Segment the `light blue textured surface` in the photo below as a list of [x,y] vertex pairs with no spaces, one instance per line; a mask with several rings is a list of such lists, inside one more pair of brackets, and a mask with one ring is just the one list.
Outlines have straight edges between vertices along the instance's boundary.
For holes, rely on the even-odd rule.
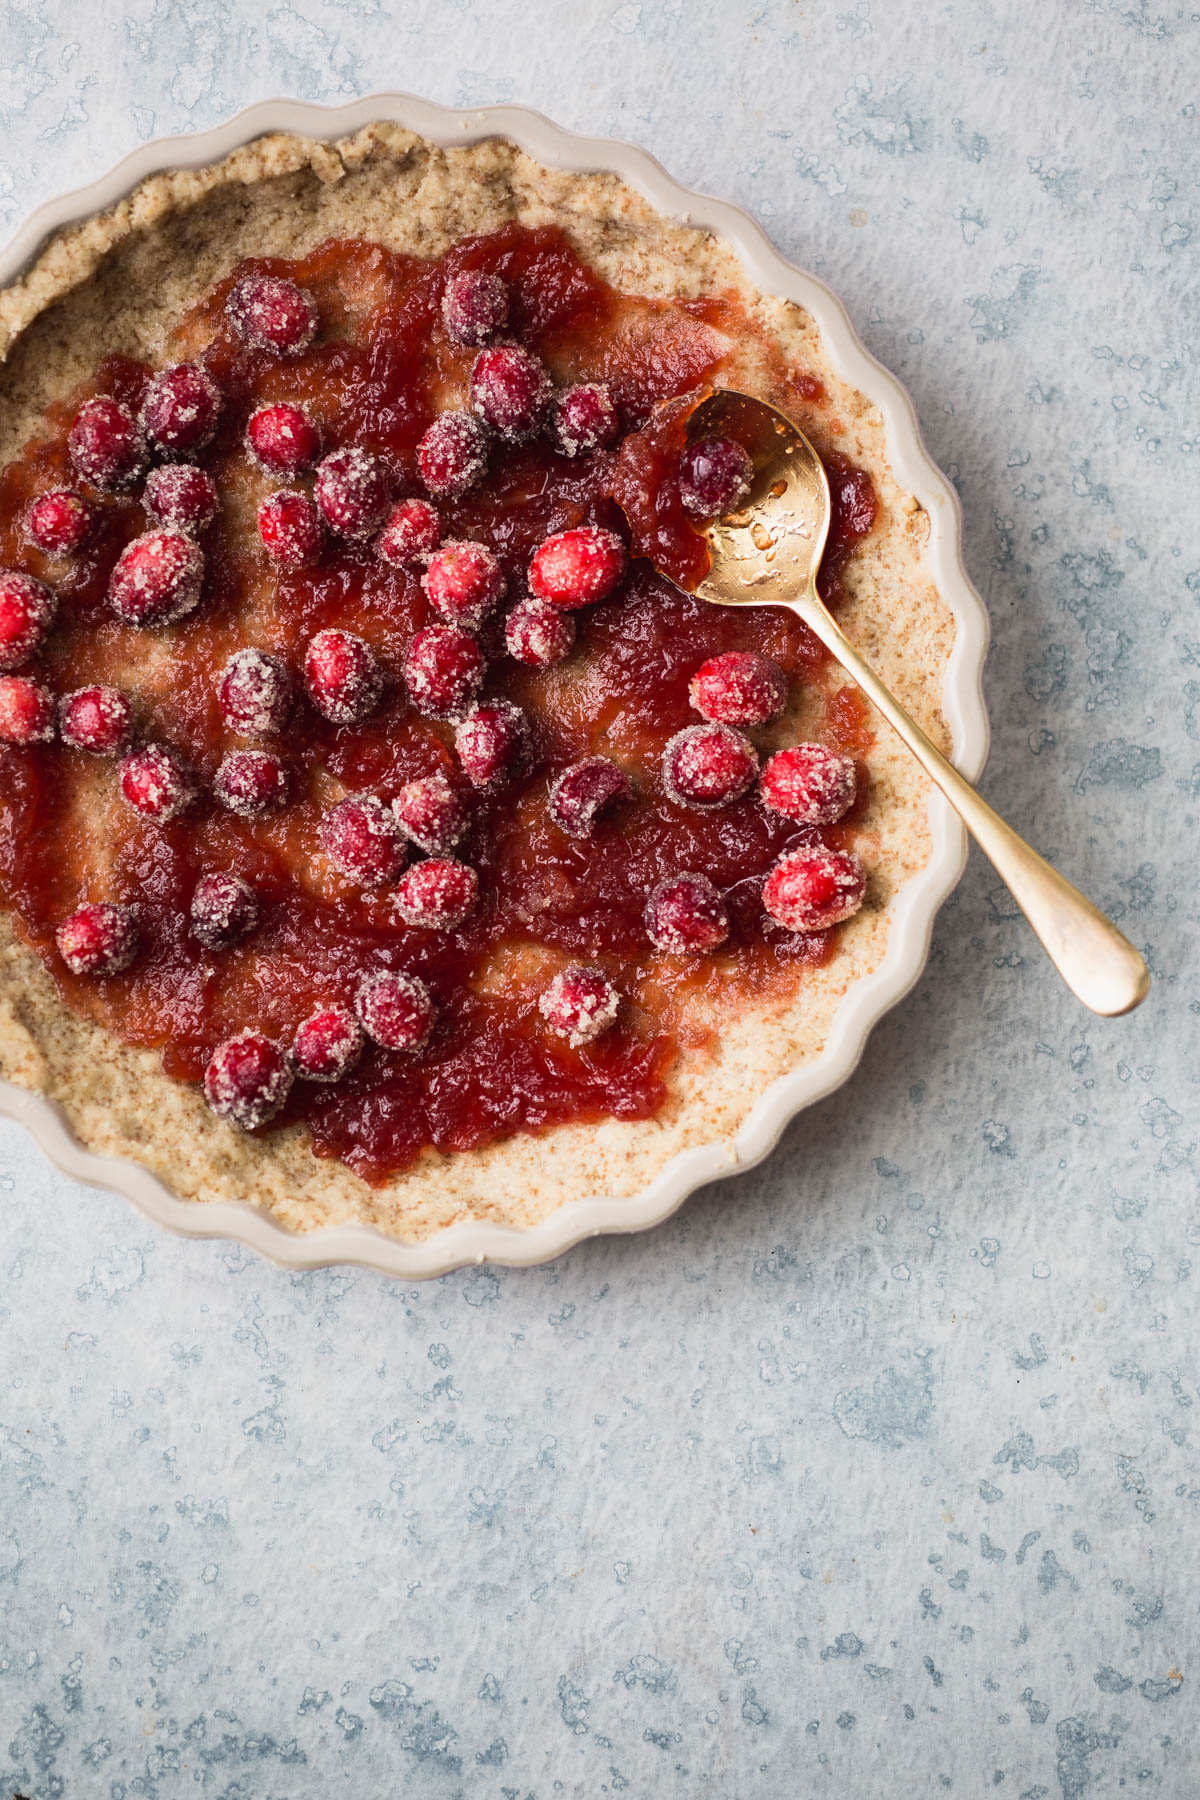
[[964,497],[968,563],[995,619],[989,690],[995,736],[986,789],[1146,945],[1158,984],[1142,1014],[1110,1025],[1085,1016],[1053,978],[988,868],[977,859],[939,923],[927,978],[876,1034],[855,1080],[795,1124],[769,1166],[702,1196],[651,1237],[590,1245],[532,1275],[478,1270],[415,1290],[347,1271],[289,1278],[239,1252],[158,1237],[117,1200],[59,1179],[14,1126],[0,1128],[0,1795],[294,1800],[311,1794],[528,1797],[1004,1794],[1029,1800],[1196,1794],[1198,1150],[1197,810],[1200,805],[1200,543],[1197,538],[1200,14],[1149,0],[821,3],[389,3],[9,0],[0,19],[0,223],[96,173],[147,135],[200,128],[273,91],[329,101],[392,85],[458,104],[520,99],[581,130],[637,138],[684,181],[745,203],[789,254],[840,290],[869,346],[911,386],[931,446]]

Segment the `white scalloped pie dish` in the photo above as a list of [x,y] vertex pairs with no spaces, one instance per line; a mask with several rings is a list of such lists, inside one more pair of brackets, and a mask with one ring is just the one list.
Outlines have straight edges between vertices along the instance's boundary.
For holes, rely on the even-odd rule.
[[[963,567],[958,499],[924,449],[912,404],[902,386],[862,347],[841,304],[826,286],[781,258],[749,215],[729,203],[690,192],[673,181],[649,155],[628,143],[575,136],[523,107],[493,107],[461,113],[404,95],[382,94],[332,109],[287,100],[265,101],[206,133],[156,140],[140,147],[100,180],[37,208],[0,258],[0,287],[16,279],[49,234],[114,205],[138,183],[163,170],[204,167],[268,132],[291,132],[311,138],[339,138],[381,118],[395,122],[443,146],[465,145],[499,135],[551,167],[574,171],[610,170],[634,188],[660,213],[708,229],[728,242],[760,289],[797,302],[813,316],[836,372],[866,395],[882,412],[892,471],[930,516],[927,568],[955,618],[955,642],[944,671],[941,702],[958,767],[973,780],[987,759],[988,723],[980,684],[989,638],[987,614]],[[434,1277],[475,1261],[528,1267],[555,1258],[588,1235],[642,1230],[664,1221],[695,1189],[719,1177],[744,1170],[768,1155],[792,1117],[842,1084],[855,1069],[872,1026],[914,986],[926,962],[934,916],[960,877],[966,857],[966,833],[947,804],[930,790],[931,855],[921,870],[901,886],[889,908],[887,952],[877,968],[854,983],[838,1009],[823,1052],[812,1064],[772,1083],[735,1138],[680,1152],[634,1199],[595,1196],[563,1205],[539,1223],[523,1230],[480,1220],[457,1222],[422,1242],[400,1242],[366,1225],[343,1225],[294,1234],[249,1202],[196,1203],[179,1199],[157,1177],[133,1161],[95,1155],[78,1145],[56,1106],[23,1088],[0,1081],[0,1110],[26,1127],[49,1158],[69,1176],[118,1191],[155,1222],[186,1236],[236,1239],[280,1265],[297,1269],[347,1262],[406,1279]]]

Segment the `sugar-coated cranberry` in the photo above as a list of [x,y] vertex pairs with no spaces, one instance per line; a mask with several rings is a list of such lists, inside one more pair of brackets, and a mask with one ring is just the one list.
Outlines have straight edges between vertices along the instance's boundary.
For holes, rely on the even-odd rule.
[[146,744],[131,752],[123,759],[120,769],[120,788],[125,801],[136,813],[165,823],[179,814],[197,797],[197,785],[194,777],[175,752],[162,745]]
[[366,978],[359,988],[356,1004],[358,1016],[369,1037],[384,1048],[412,1053],[418,1053],[428,1041],[435,1019],[435,1008],[425,985],[419,978],[400,972],[387,972]]
[[13,571],[0,570],[0,672],[16,670],[36,652],[52,625],[57,611],[57,602],[51,590],[33,577]]
[[144,533],[127,545],[118,558],[109,577],[108,598],[113,612],[128,625],[146,627],[175,623],[193,610],[199,602],[205,565],[203,554],[191,537],[176,530],[164,529]]
[[262,274],[244,276],[233,285],[226,303],[226,312],[237,335],[249,347],[282,355],[294,355],[306,348],[315,336],[318,322],[317,308],[313,296],[288,279]]
[[420,440],[417,451],[418,470],[428,492],[437,497],[453,498],[462,495],[478,484],[485,472],[488,458],[488,436],[480,421],[467,411],[448,411],[439,415]]
[[213,790],[216,799],[231,812],[249,819],[265,816],[283,805],[288,796],[289,782],[287,769],[276,756],[259,750],[248,749],[230,752],[222,760],[214,777]]
[[430,557],[423,583],[431,605],[446,622],[469,629],[476,628],[497,603],[504,589],[505,579],[497,559],[485,545],[469,540],[455,540],[444,544]]
[[319,457],[321,441],[317,428],[303,409],[295,403],[281,402],[262,407],[253,413],[247,425],[246,440],[251,454],[261,467],[272,474],[293,478],[313,467]]
[[286,726],[294,705],[295,685],[288,666],[278,657],[254,648],[236,651],[225,665],[218,683],[218,702],[224,724],[237,735],[251,738],[278,734]]
[[512,441],[521,441],[533,435],[542,423],[552,396],[552,385],[545,365],[532,353],[520,345],[506,344],[484,348],[476,358],[471,371],[470,390],[472,406],[480,418],[501,436]]
[[439,513],[429,502],[417,496],[399,502],[393,507],[375,544],[376,553],[390,566],[401,567],[415,563],[435,551],[442,539],[442,524]]
[[772,756],[763,769],[759,791],[764,804],[771,810],[799,823],[810,825],[831,825],[842,817],[854,801],[857,783],[854,761],[817,743],[803,743],[785,749]]
[[25,745],[52,740],[55,734],[56,708],[54,697],[44,685],[24,675],[0,675],[0,740],[15,745]]
[[407,858],[407,846],[392,812],[375,796],[366,796],[344,798],[322,816],[319,829],[320,842],[331,863],[340,873],[363,887],[376,888],[395,881]]
[[63,741],[71,747],[95,754],[113,754],[125,748],[131,734],[133,718],[131,703],[125,694],[111,686],[93,685],[77,690],[63,698],[60,713],[60,732]]
[[749,788],[758,772],[758,756],[748,740],[731,727],[718,723],[706,723],[681,730],[668,742],[663,755],[663,784],[668,797],[678,804],[701,810],[720,808],[736,799]]
[[620,435],[620,421],[617,407],[608,384],[585,382],[568,387],[557,398],[551,420],[551,434],[561,454],[573,458],[611,447]]
[[732,439],[709,438],[690,445],[682,455],[679,468],[679,491],[682,505],[694,518],[705,519],[718,517],[734,509],[748,495],[753,478],[753,463],[745,449]]
[[497,699],[476,705],[456,727],[454,737],[455,749],[464,772],[473,786],[484,788],[497,784],[514,773],[523,755],[528,739],[527,722],[521,710],[507,700]]
[[194,453],[210,441],[215,431],[222,404],[222,396],[214,380],[202,366],[192,363],[181,363],[164,369],[153,377],[146,391],[139,417],[141,428],[152,445],[170,456],[186,456]]
[[139,936],[135,912],[131,906],[100,902],[84,904],[58,925],[55,936],[59,953],[71,972],[77,975],[106,975],[118,973],[129,966],[137,952]]
[[585,838],[591,835],[597,819],[628,798],[631,791],[628,777],[618,765],[603,756],[591,756],[576,762],[561,773],[550,787],[548,803],[551,818],[560,829],[570,836]]
[[379,705],[384,685],[383,670],[374,652],[360,637],[337,627],[318,632],[308,645],[305,656],[305,678],[307,690],[312,703],[325,718],[338,725],[355,723],[368,716]]
[[143,494],[143,504],[149,516],[160,524],[191,532],[199,531],[213,520],[218,509],[218,494],[213,478],[204,470],[189,463],[171,463],[157,467],[148,474]]
[[295,1074],[302,1079],[323,1083],[335,1083],[351,1071],[360,1059],[364,1046],[364,1035],[358,1021],[343,1006],[327,1005],[316,1008],[297,1028],[291,1055]]
[[627,561],[625,547],[616,533],[594,526],[582,526],[557,533],[544,541],[534,553],[529,570],[529,586],[534,595],[564,608],[575,608],[606,598],[619,584],[625,573]]
[[320,513],[309,496],[294,490],[279,490],[268,496],[258,508],[257,521],[261,541],[271,559],[285,569],[300,569],[311,565],[319,557],[324,539],[324,532]]
[[507,651],[516,660],[532,667],[548,667],[564,659],[573,647],[576,639],[576,626],[568,612],[544,600],[531,596],[520,602],[507,617],[505,633]]
[[247,936],[259,922],[259,905],[255,891],[247,881],[232,872],[211,872],[200,877],[193,892],[190,908],[191,933],[203,947],[210,950],[224,949]]
[[599,1037],[614,1024],[620,1007],[620,994],[608,977],[599,969],[583,965],[573,965],[558,972],[539,998],[539,1009],[549,1029],[555,1034],[566,1039],[572,1048],[579,1048]]
[[772,720],[782,712],[787,702],[788,688],[787,678],[777,664],[762,656],[748,652],[729,652],[712,658],[703,664],[692,679],[689,689],[690,704],[705,720],[737,726],[757,726]]
[[428,626],[417,632],[407,646],[403,666],[404,680],[413,703],[419,712],[433,718],[453,719],[462,716],[482,684],[486,667],[485,660],[475,640],[466,633],[451,626]]
[[384,460],[356,445],[332,452],[318,464],[314,484],[314,497],[325,521],[336,534],[352,539],[369,537],[381,526],[387,514],[391,495],[391,476]]
[[110,396],[99,396],[83,404],[68,433],[68,449],[72,465],[78,474],[102,492],[115,491],[131,486],[144,468],[147,458],[146,442],[130,411]]
[[497,275],[483,270],[463,270],[450,277],[443,292],[442,312],[447,334],[454,343],[472,346],[484,344],[507,324],[509,303],[507,284]]
[[867,878],[861,862],[850,853],[817,846],[790,851],[781,856],[765,879],[762,896],[764,908],[773,919],[793,932],[809,932],[826,929],[852,916],[862,906]]
[[409,782],[392,801],[392,810],[402,831],[418,847],[432,855],[441,855],[450,851],[466,832],[470,818],[469,809],[462,795],[454,789],[443,773],[438,772]]
[[94,524],[92,510],[81,496],[71,489],[59,489],[41,495],[31,505],[26,517],[26,530],[31,541],[40,549],[50,554],[69,554],[79,549],[87,541]]
[[725,941],[729,933],[729,918],[724,901],[712,882],[702,874],[686,872],[664,879],[651,891],[646,904],[644,919],[650,941],[659,949],[674,954],[700,953],[712,950]]
[[211,1110],[224,1121],[248,1132],[257,1129],[277,1114],[286,1101],[294,1079],[289,1057],[279,1044],[250,1028],[220,1044],[208,1062],[203,1079],[203,1094]]
[[405,872],[396,889],[396,907],[401,917],[408,926],[435,930],[453,930],[463,923],[475,908],[478,900],[478,876],[473,868],[453,858],[431,857],[416,864]]

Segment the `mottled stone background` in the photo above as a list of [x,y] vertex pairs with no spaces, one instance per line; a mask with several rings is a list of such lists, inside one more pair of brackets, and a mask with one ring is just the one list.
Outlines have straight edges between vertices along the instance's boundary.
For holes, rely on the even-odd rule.
[[62,1180],[14,1126],[1,1129],[0,1795],[296,1800],[302,1796],[808,1796],[1192,1797],[1197,1791],[1197,1291],[1200,1269],[1196,812],[1200,806],[1200,545],[1197,538],[1200,16],[1162,0],[845,1],[642,0],[226,3],[222,0],[7,0],[0,19],[0,218],[10,230],[37,201],[93,175],[146,136],[201,128],[272,92],[332,101],[391,85],[457,104],[525,100],[574,128],[638,139],[683,180],[752,208],[782,248],[841,291],[868,345],[910,385],[933,451],[963,494],[967,561],[993,616],[989,794],[1070,868],[1146,949],[1158,982],[1143,1013],[1110,1025],[1085,1015],[1051,975],[1005,894],[979,859],[943,913],[923,984],[876,1033],[854,1081],[796,1123],[769,1166],[699,1197],[653,1236],[588,1245],[539,1273],[481,1270],[412,1289],[350,1271],[289,1278],[236,1249],[159,1236],[118,1200]]

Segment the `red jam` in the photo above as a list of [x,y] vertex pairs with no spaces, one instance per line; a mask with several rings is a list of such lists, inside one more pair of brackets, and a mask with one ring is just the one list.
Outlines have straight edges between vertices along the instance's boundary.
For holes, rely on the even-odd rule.
[[[206,564],[201,603],[175,624],[147,629],[119,618],[105,596],[123,548],[154,527],[135,492],[96,480],[91,534],[67,561],[39,550],[24,529],[31,502],[76,480],[67,436],[82,400],[102,394],[137,418],[152,371],[114,356],[0,475],[0,565],[48,581],[58,594],[58,621],[27,671],[59,694],[101,684],[131,695],[143,736],[170,745],[199,780],[201,801],[166,822],[140,814],[108,794],[80,809],[78,783],[114,783],[116,766],[66,742],[0,746],[0,895],[74,1007],[133,1045],[159,1047],[168,1074],[199,1083],[218,1048],[248,1031],[286,1047],[318,1009],[362,1014],[364,983],[395,973],[424,983],[436,1022],[420,1053],[373,1044],[337,1081],[296,1081],[274,1123],[306,1122],[317,1155],[338,1157],[373,1183],[407,1167],[427,1145],[450,1151],[566,1121],[653,1116],[681,1044],[697,1041],[687,1002],[698,991],[733,999],[794,987],[802,965],[827,959],[833,938],[785,931],[763,912],[761,881],[783,852],[806,846],[852,849],[859,804],[833,828],[800,827],[747,795],[712,813],[681,807],[663,790],[663,749],[696,720],[688,685],[709,658],[747,651],[826,691],[825,742],[854,757],[871,742],[865,710],[802,626],[776,609],[720,611],[680,591],[702,573],[703,544],[678,498],[676,424],[655,406],[719,378],[730,340],[759,334],[734,298],[679,304],[619,297],[581,263],[558,232],[512,225],[427,263],[360,241],[329,242],[302,259],[246,262],[177,324],[166,358],[201,365],[223,396],[212,438],[195,452],[241,530],[210,524],[196,534]],[[437,496],[445,539],[486,541],[517,598],[533,551],[550,536],[587,526],[631,540],[635,559],[618,590],[574,615],[578,644],[550,669],[505,655],[502,613],[481,627],[488,666],[480,704],[510,701],[528,722],[529,749],[503,782],[470,790],[470,825],[455,853],[478,874],[479,903],[453,930],[406,923],[391,892],[346,880],[321,852],[321,819],[343,794],[373,793],[388,806],[414,781],[443,774],[463,793],[453,751],[455,721],[419,712],[405,695],[404,651],[416,632],[436,624],[418,562],[384,561],[368,539],[329,535],[311,567],[269,565],[254,520],[273,484],[244,448],[250,417],[282,402],[304,409],[328,454],[354,446],[386,461],[398,496],[422,494],[417,447],[440,413],[466,409],[475,350],[447,334],[441,307],[447,274],[495,274],[506,286],[509,334],[544,363],[556,385],[602,383],[627,434],[619,449],[565,456],[548,430],[521,442],[492,437],[484,479]],[[323,630],[361,636],[382,666],[380,709],[342,724],[304,703],[265,752],[245,750],[221,718],[220,679],[233,654],[249,647],[281,660],[299,684],[308,644]],[[683,870],[708,876],[728,909],[729,938],[709,955],[660,954],[646,936],[647,895]],[[55,949],[55,927],[89,901],[136,906],[138,954],[124,972],[75,976]],[[600,971],[622,996],[615,1024],[583,1047],[545,1028],[540,998],[565,963]],[[553,822],[547,790],[565,768],[601,755],[629,774],[633,795],[578,838]],[[196,943],[190,911],[199,880],[216,870],[237,877],[255,896],[256,926],[216,953]],[[840,569],[875,516],[869,477],[830,456],[835,511],[823,585],[836,597]],[[213,801],[228,786],[231,754],[277,762],[287,799],[273,810]],[[823,394],[811,376],[779,367],[780,378],[819,443]],[[245,298],[260,292],[291,302],[291,336],[277,344]],[[314,300],[320,327],[310,344],[307,315],[283,280]],[[643,559],[649,550],[682,584],[675,588]]]

